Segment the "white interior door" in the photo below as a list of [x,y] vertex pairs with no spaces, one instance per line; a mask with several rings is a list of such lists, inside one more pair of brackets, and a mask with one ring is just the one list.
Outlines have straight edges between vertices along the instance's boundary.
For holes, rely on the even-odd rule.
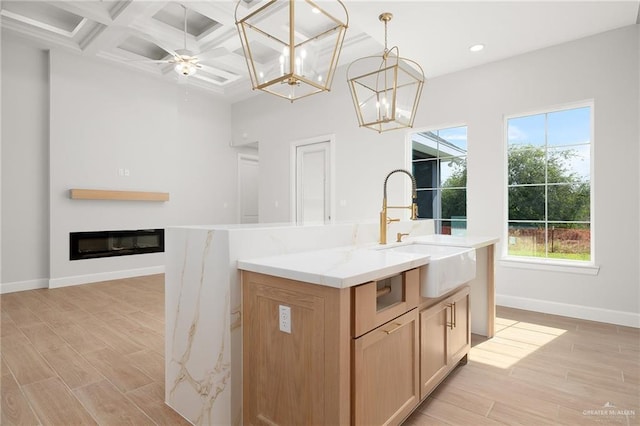
[[331,221],[330,170],[330,141],[312,143],[296,146],[296,177],[295,181],[296,201],[296,223],[300,224],[309,223],[327,223]]
[[238,197],[239,223],[258,223],[259,219],[259,162],[257,156],[245,154],[238,154]]

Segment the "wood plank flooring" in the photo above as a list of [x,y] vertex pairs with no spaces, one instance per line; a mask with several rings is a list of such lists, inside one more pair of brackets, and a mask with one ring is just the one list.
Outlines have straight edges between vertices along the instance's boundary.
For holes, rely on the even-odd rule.
[[[1,327],[0,354],[0,425],[184,425],[189,424],[164,404],[164,283],[162,274],[58,289],[25,291],[0,296]],[[636,329],[498,307],[497,333],[494,339],[484,341],[475,337],[467,365],[455,370],[406,422],[406,426],[443,425],[640,425],[640,330]]]
[[1,327],[0,351],[1,355],[1,425],[186,425],[190,424],[164,404],[164,275],[156,275],[49,290],[43,289],[0,295]]
[[640,425],[640,330],[632,328],[506,308],[497,307],[496,337],[487,341],[474,335],[468,364],[455,370],[417,410],[405,422],[406,426],[451,424],[464,425],[591,425]]

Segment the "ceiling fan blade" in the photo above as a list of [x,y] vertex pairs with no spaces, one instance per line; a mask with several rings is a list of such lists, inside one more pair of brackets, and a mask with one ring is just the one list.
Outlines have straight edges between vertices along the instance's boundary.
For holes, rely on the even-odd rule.
[[207,58],[214,59],[230,54],[230,50],[224,47],[220,47],[212,49],[201,52],[197,55],[198,58],[202,60]]
[[168,59],[170,60],[129,60],[126,62],[141,63],[172,63],[173,61],[173,59]]

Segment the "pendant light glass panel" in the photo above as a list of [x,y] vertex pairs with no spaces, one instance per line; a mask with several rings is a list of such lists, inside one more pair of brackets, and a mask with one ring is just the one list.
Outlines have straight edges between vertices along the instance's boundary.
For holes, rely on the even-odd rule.
[[346,29],[348,19],[346,10],[341,2],[335,0],[316,3],[309,0],[273,0],[250,12],[243,18],[237,19],[245,3],[240,1],[236,9],[237,26],[245,55],[253,88],[265,91],[287,99],[293,100],[330,89]]
[[384,55],[362,58],[352,63],[348,71],[348,75],[357,75],[348,79],[360,126],[367,127],[380,132],[413,126],[418,103],[424,82],[424,78],[420,66],[412,61],[389,54],[384,60]]

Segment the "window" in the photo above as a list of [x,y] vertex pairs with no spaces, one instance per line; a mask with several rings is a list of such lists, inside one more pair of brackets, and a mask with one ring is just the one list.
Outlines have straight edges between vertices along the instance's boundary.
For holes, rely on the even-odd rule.
[[467,126],[456,127],[416,133],[411,135],[412,149],[412,169],[417,182],[418,192],[418,218],[434,219],[437,234],[465,235],[467,226],[466,214],[467,148]]
[[583,261],[591,261],[591,106],[560,110],[532,115],[507,118],[508,180],[508,255]]

